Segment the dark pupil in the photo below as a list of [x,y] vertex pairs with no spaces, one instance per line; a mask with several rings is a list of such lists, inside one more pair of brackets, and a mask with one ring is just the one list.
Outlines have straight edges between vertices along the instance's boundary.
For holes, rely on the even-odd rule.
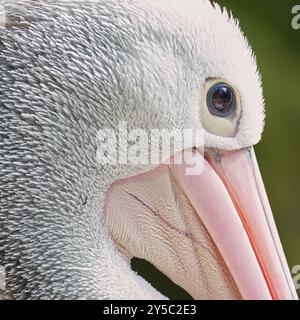
[[233,99],[233,94],[231,90],[228,86],[224,85],[221,85],[216,88],[212,95],[212,103],[215,108],[221,111],[222,110],[227,108],[230,107]]

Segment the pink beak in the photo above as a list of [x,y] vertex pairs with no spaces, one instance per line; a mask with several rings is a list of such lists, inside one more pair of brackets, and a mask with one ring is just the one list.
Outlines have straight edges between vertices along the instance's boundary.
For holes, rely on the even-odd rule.
[[[204,169],[200,175],[186,175],[187,164],[171,165],[174,177],[182,188],[222,255],[234,279],[243,299],[298,299],[289,270],[275,224],[260,173],[253,148],[233,151],[206,150],[204,156],[199,152],[195,153],[198,158],[204,162]],[[185,154],[186,163],[192,163],[192,159],[187,159]],[[177,156],[182,157],[182,153],[175,156],[175,161]]]

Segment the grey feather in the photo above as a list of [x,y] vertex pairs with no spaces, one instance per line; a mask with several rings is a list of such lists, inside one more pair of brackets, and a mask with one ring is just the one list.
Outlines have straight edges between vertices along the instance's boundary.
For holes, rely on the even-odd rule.
[[[225,44],[225,53],[220,51],[214,33],[203,35],[202,27],[208,32],[209,21],[216,16],[226,25],[235,42],[241,44],[238,56],[243,56],[249,66],[247,78],[258,77],[252,54],[235,22],[227,15],[205,1],[199,1],[201,20],[197,26],[168,1],[164,7],[159,1],[119,1],[115,0],[99,1],[24,1],[3,1],[7,16],[6,25],[0,29],[1,48],[0,111],[0,249],[0,264],[6,268],[6,295],[16,299],[65,298],[78,299],[121,298],[163,298],[160,294],[130,269],[128,262],[118,251],[108,236],[102,215],[104,193],[113,179],[135,173],[136,168],[128,166],[102,166],[96,163],[97,131],[104,127],[116,127],[119,121],[128,121],[131,127],[150,128],[181,128],[201,125],[201,121],[194,116],[198,107],[199,91],[206,77],[214,73],[225,77],[228,66],[214,65],[216,58],[211,52],[225,60],[238,71],[239,65],[230,54],[233,50]],[[242,134],[236,141],[207,135],[207,145],[225,145],[225,149],[256,143],[262,131],[263,119],[259,88],[255,88],[259,93],[255,101],[256,128],[253,135],[244,133],[253,130],[253,125],[244,118]],[[201,8],[209,11],[208,18],[204,18]],[[214,51],[203,44],[209,39]],[[229,75],[230,80],[238,81],[234,73]]]

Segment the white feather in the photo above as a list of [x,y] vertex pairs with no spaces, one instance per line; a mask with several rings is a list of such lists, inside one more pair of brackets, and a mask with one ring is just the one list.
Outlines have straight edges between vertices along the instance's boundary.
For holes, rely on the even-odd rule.
[[[0,247],[5,253],[0,262],[6,266],[7,294],[15,298],[113,298],[117,299],[162,298],[160,294],[131,270],[128,262],[116,249],[109,237],[101,216],[105,192],[113,179],[135,173],[136,168],[125,166],[108,166],[104,168],[95,163],[96,135],[99,129],[105,127],[117,127],[119,121],[128,121],[129,125],[147,130],[154,128],[202,128],[199,112],[201,92],[206,77],[221,77],[233,83],[239,91],[242,98],[242,117],[235,137],[222,137],[206,132],[205,145],[227,149],[235,149],[258,143],[263,129],[264,114],[261,84],[253,54],[236,21],[226,12],[204,0],[119,0],[37,1],[23,0],[19,1],[2,1],[7,13],[7,26],[0,30],[1,43],[1,74],[0,89],[2,93],[0,117],[1,150],[0,157],[1,197],[0,220],[1,233]],[[87,205],[78,200],[87,197]]]

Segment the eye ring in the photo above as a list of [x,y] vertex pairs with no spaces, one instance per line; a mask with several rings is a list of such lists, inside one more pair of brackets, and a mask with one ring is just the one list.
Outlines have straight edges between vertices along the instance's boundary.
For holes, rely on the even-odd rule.
[[[200,120],[203,127],[208,132],[218,136],[229,137],[234,137],[238,129],[240,120],[242,114],[241,97],[239,92],[235,85],[224,78],[210,77],[206,78],[201,92],[200,103]],[[213,95],[219,87],[226,88],[224,97],[221,93],[223,99],[219,100],[220,96],[215,96],[213,101]]]
[[226,83],[222,82],[217,82],[208,90],[207,95],[206,103],[209,111],[212,115],[220,117],[230,117],[234,115],[237,107],[235,90],[231,86]]

